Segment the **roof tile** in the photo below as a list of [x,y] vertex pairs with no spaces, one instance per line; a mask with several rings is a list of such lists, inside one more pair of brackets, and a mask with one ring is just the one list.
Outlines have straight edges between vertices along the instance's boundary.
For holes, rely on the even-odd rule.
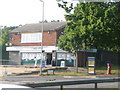
[[[42,29],[42,23],[39,23],[35,24],[27,24],[21,27],[15,29],[10,32],[28,32],[41,31]],[[44,31],[54,30],[58,30],[62,28],[64,28],[67,23],[66,21],[64,22],[54,22],[44,23]]]

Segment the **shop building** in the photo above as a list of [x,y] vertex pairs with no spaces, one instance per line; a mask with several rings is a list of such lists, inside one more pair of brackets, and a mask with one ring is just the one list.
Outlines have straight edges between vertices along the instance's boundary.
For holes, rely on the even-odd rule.
[[58,48],[57,45],[59,36],[63,34],[64,34],[64,29],[67,23],[68,22],[51,22],[47,23],[44,23],[43,35],[42,32],[42,23],[34,24],[27,24],[18,28],[15,29],[10,32],[11,36],[10,40],[11,46],[7,47],[6,49],[9,53],[9,62],[11,59],[12,64],[16,64],[20,65],[23,64],[33,64],[34,62],[34,57],[35,57],[39,60],[38,63],[40,63],[40,60],[43,59],[45,60],[46,64],[47,65],[51,65],[53,61],[54,61],[56,65],[59,65],[61,60],[65,60],[66,64],[66,65],[70,66],[74,66],[74,61],[75,57],[73,56],[71,56],[71,54]]

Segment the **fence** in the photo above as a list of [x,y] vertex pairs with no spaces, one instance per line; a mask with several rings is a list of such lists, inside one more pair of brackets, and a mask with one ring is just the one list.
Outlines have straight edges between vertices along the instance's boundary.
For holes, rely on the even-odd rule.
[[86,52],[82,51],[78,52],[78,66],[86,66],[87,65],[86,61],[87,63],[87,58],[90,57],[95,57],[96,65],[107,65],[105,64],[109,62],[116,65],[119,65],[120,64],[119,60],[120,56],[120,52],[114,51],[109,51],[101,50],[97,50],[97,52]]
[[18,65],[18,61],[16,60],[10,60],[0,59],[0,65]]
[[32,88],[41,87],[54,86],[60,86],[60,90],[63,90],[63,85],[69,85],[82,84],[87,84],[94,83],[95,85],[95,89],[97,89],[97,84],[99,83],[112,82],[119,82],[120,78],[103,78],[101,79],[92,79],[78,80],[67,81],[63,81],[49,82],[40,83],[36,83],[28,84],[30,83],[26,84],[22,84],[22,85],[32,87]]

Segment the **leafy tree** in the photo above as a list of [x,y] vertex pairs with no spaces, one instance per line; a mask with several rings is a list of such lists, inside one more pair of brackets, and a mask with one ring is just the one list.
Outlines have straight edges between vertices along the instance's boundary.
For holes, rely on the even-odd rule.
[[10,31],[18,27],[19,26],[11,26],[9,27],[5,26],[3,27],[5,28],[1,29],[0,34],[0,59],[8,59],[8,52],[6,52],[6,45],[9,45],[9,31]]
[[[48,23],[48,21],[46,20],[44,20],[44,23]],[[39,23],[42,23],[42,21],[39,21]]]
[[61,22],[63,20],[51,20],[53,21],[49,21],[52,22]]
[[66,27],[64,31],[64,35],[60,36],[58,44],[58,47],[66,51],[77,54],[77,52],[81,50],[85,50],[94,48],[99,49],[112,50],[119,51],[120,49],[120,41],[119,43],[120,37],[120,16],[120,2],[113,3],[109,2],[103,3],[105,2],[92,2],[80,3],[74,8],[74,12],[72,15],[70,12],[72,9],[72,5],[69,9],[69,7],[67,7],[67,3],[63,2],[63,4],[58,5],[66,10],[68,13],[69,14],[65,15],[66,20],[70,22],[66,25]]
[[0,45],[5,45],[7,42],[8,44],[9,38],[8,39],[9,31],[7,28],[3,28],[5,29],[2,29],[2,35],[0,37]]
[[2,59],[8,59],[8,52],[6,52],[6,45],[9,41],[9,36],[8,38],[9,32],[10,31],[6,28],[2,29],[2,31],[0,37],[0,47],[2,48],[0,48],[2,52],[0,53],[1,55],[0,54],[1,58]]

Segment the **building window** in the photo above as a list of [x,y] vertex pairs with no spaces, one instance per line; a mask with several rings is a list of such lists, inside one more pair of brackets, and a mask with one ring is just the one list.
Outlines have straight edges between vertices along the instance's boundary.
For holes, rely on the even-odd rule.
[[35,56],[37,59],[41,59],[41,53],[29,53],[25,52],[27,53],[22,53],[22,59],[25,60],[23,59],[29,60],[34,59]]
[[37,43],[42,41],[42,33],[22,33],[21,36],[21,43]]

